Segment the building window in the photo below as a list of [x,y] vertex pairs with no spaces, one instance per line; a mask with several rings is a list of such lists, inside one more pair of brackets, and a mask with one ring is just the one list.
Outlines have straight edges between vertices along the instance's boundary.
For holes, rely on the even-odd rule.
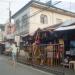
[[22,15],[22,25],[26,25],[28,22],[28,15],[26,13],[23,17]]
[[48,22],[48,20],[47,15],[41,14],[40,18],[40,22],[43,24],[47,24]]
[[18,31],[20,28],[20,20],[18,20],[20,19],[16,20],[16,27]]
[[56,23],[62,23],[63,22],[62,19],[56,18]]

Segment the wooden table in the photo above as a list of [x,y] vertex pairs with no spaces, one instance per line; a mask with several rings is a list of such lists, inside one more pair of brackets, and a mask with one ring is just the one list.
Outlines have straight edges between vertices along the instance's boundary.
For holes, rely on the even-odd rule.
[[75,71],[75,61],[70,61],[69,64],[69,68],[72,68],[72,63]]

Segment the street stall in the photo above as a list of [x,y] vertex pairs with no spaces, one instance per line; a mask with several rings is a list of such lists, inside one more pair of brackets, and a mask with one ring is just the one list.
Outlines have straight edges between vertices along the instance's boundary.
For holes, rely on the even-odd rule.
[[[75,21],[74,20],[72,21],[69,22],[69,21],[65,23],[63,23],[60,27],[55,30],[56,35],[58,36],[58,40],[61,39],[64,41],[64,54],[63,59],[67,58],[68,59],[68,63],[67,61],[69,67],[70,67],[69,63],[70,65],[71,61],[75,61],[75,33],[74,35],[75,29]],[[73,64],[72,65],[73,67]]]
[[[57,32],[62,35],[63,36],[57,39],[61,39],[62,38],[64,42],[64,52],[65,56],[63,57],[70,56],[68,57],[74,60],[75,60],[75,48],[74,50],[75,44],[74,46],[75,42],[75,37],[74,39],[75,33],[74,35],[75,30],[67,30],[63,31]],[[63,34],[61,34],[61,33],[62,33]]]
[[23,54],[20,54],[23,56],[23,55],[24,54],[24,56],[24,57],[21,58],[24,58],[25,57],[25,54],[27,51],[28,55],[28,61],[31,61],[28,63],[34,64],[43,65],[50,66],[59,65],[61,61],[62,55],[63,52],[62,52],[64,48],[63,47],[63,43],[61,43],[62,41],[61,39],[59,44],[57,41],[59,40],[57,40],[57,36],[54,32],[46,31],[48,30],[44,31],[42,29],[38,29],[34,34],[33,36],[29,36],[29,35],[23,38],[24,41],[28,43],[25,43],[24,47],[22,48],[24,48],[23,51],[19,51],[22,52],[23,52],[23,53]]

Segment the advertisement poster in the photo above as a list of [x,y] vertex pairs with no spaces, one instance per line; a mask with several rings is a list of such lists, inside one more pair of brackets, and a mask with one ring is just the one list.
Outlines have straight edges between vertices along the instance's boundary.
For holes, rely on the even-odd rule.
[[75,56],[75,41],[74,40],[70,42],[70,54],[71,56]]

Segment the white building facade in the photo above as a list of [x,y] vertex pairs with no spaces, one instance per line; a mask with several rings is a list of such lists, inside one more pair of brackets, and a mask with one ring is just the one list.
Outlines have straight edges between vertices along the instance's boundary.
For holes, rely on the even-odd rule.
[[75,17],[75,13],[70,12],[59,8],[53,6],[49,6],[44,3],[39,2],[35,1],[31,1],[21,9],[15,14],[11,17],[14,19],[16,27],[16,34],[22,36],[20,35],[24,35],[32,33],[38,29],[39,28],[44,28],[55,24],[63,22],[70,19],[74,19]]

